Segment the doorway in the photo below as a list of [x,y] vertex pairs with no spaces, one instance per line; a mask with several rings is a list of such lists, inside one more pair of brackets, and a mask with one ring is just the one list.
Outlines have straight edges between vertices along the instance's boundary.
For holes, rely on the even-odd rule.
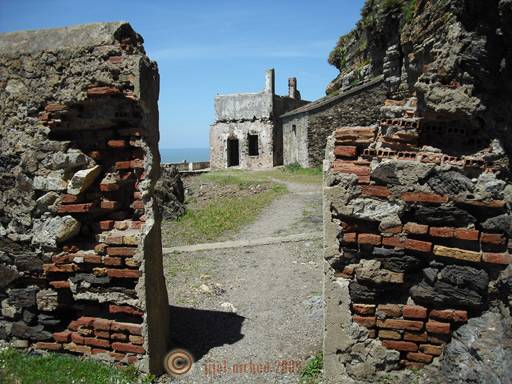
[[239,164],[239,140],[235,138],[228,138],[227,143],[227,163],[228,167],[238,166]]

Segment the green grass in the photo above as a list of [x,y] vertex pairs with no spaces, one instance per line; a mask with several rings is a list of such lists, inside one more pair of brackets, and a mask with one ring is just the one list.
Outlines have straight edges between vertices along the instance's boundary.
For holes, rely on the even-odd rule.
[[0,384],[44,384],[48,383],[55,384],[122,384],[149,383],[153,380],[150,376],[140,375],[133,366],[117,367],[104,363],[59,354],[31,355],[10,348],[0,349]]
[[323,367],[323,356],[322,352],[318,352],[316,355],[308,360],[303,368],[300,373],[300,384],[315,384],[319,383],[319,382]]

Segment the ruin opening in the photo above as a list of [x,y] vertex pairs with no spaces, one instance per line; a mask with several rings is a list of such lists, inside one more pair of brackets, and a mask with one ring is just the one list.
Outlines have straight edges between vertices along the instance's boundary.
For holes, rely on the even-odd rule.
[[239,165],[239,140],[235,138],[228,138],[227,143],[227,153],[228,167],[237,166]]
[[248,134],[248,146],[249,156],[258,156],[259,154],[258,135]]

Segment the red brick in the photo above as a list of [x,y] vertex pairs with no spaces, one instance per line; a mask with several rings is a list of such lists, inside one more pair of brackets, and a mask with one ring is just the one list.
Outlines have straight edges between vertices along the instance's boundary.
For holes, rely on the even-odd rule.
[[124,341],[128,340],[128,336],[126,334],[122,333],[112,333],[110,336],[111,339],[113,340]]
[[101,256],[97,255],[84,255],[82,256],[85,263],[94,264],[101,264]]
[[401,200],[408,202],[414,202],[435,203],[445,203],[448,201],[448,197],[439,195],[420,192],[406,192],[401,195]]
[[512,264],[512,255],[508,253],[492,253],[484,252],[483,254],[482,261],[486,263],[505,265]]
[[360,315],[373,315],[375,312],[375,305],[367,304],[352,304],[352,311]]
[[377,246],[381,244],[381,237],[380,235],[370,234],[363,234],[359,233],[357,239],[359,244],[364,244],[377,245]]
[[427,317],[427,308],[421,306],[411,305],[405,305],[403,308],[403,317],[407,319],[426,319]]
[[127,332],[133,335],[141,336],[142,334],[142,325],[138,324],[128,323],[117,322],[113,322],[111,326],[111,331],[116,332]]
[[406,341],[386,340],[381,340],[383,346],[389,349],[392,349],[400,351],[405,351],[414,352],[418,350],[418,347],[416,343]]
[[434,237],[450,238],[454,237],[454,228],[450,227],[430,227],[430,235]]
[[96,87],[90,87],[87,91],[87,95],[91,97],[98,96],[113,95],[121,93],[121,92],[118,88],[114,87],[104,86],[100,86]]
[[369,176],[370,174],[370,168],[367,166],[362,166],[354,165],[353,162],[338,161],[334,161],[333,168],[334,172],[347,173],[354,174],[358,176]]
[[123,60],[123,56],[112,56],[108,58],[108,62],[112,64],[120,64]]
[[109,307],[109,313],[114,314],[122,313],[130,315],[139,316],[143,316],[143,312],[140,310],[134,307],[128,306],[122,306],[110,304]]
[[53,112],[62,111],[67,109],[67,106],[62,104],[56,103],[50,103],[45,106],[45,111],[48,112]]
[[445,310],[432,310],[430,313],[429,317],[435,319],[449,321],[462,322],[466,322],[468,318],[468,316],[467,311],[463,310],[457,310],[447,309]]
[[105,241],[106,243],[111,244],[119,244],[119,245],[123,244],[123,236],[108,236]]
[[91,354],[93,355],[102,354],[106,354],[112,352],[110,351],[105,349],[97,348],[92,348],[91,350]]
[[70,284],[69,281],[65,280],[66,281],[50,281],[49,283],[53,288],[58,289],[68,289],[70,288]]
[[103,183],[101,184],[100,185],[100,191],[105,192],[110,192],[119,190],[120,188],[119,184],[115,183]]
[[357,147],[355,146],[336,146],[334,150],[334,152],[335,156],[340,157],[351,158],[356,156],[357,154]]
[[112,229],[114,225],[114,221],[112,220],[104,220],[99,222],[100,229],[103,231],[107,231]]
[[115,201],[112,201],[102,200],[100,204],[101,209],[110,210],[111,210],[119,208],[119,202]]
[[502,234],[498,234],[484,233],[482,232],[480,237],[480,241],[483,243],[491,244],[496,245],[505,245],[506,243],[506,237]]
[[376,318],[375,316],[371,317],[361,316],[353,316],[353,321],[357,323],[361,326],[363,326],[367,328],[372,328],[375,326],[376,322]]
[[430,242],[423,241],[411,239],[406,239],[405,242],[405,248],[407,249],[414,250],[422,252],[431,252],[432,248],[432,243]]
[[428,337],[428,341],[430,344],[443,345],[447,344],[448,343],[450,339],[450,335],[433,334],[429,334]]
[[139,270],[123,269],[108,269],[107,272],[108,276],[114,278],[138,278],[141,276],[141,272]]
[[99,160],[103,157],[101,152],[97,150],[92,150],[94,151],[90,151],[87,153],[89,157],[90,157],[95,160]]
[[450,332],[450,323],[439,322],[437,321],[431,320],[426,323],[426,328],[429,333],[444,334],[449,334]]
[[428,337],[428,336],[426,332],[405,332],[404,336],[404,340],[418,342],[426,342]]
[[408,360],[423,363],[430,363],[433,359],[432,355],[427,354],[419,352],[409,352],[406,356]]
[[380,339],[385,339],[400,340],[402,337],[401,333],[397,332],[398,331],[380,329],[378,332],[378,335]]
[[75,332],[74,331],[71,335],[71,340],[76,344],[84,344],[85,338],[79,334]]
[[129,343],[125,343],[115,342],[113,343],[112,344],[112,348],[116,351],[131,353],[142,354],[145,352],[144,348],[140,346]]
[[408,233],[409,234],[419,234],[419,235],[428,233],[428,225],[424,225],[415,223],[413,222],[409,222],[404,225],[404,232]]
[[109,354],[111,358],[112,358],[117,361],[122,361],[126,358],[126,354],[113,352],[110,352]]
[[93,324],[92,324],[94,329],[97,330],[109,331],[112,323],[112,320],[104,319],[100,318],[96,318],[93,322]]
[[144,224],[142,221],[132,221],[130,225],[131,228],[134,229],[139,229],[143,228]]
[[138,191],[135,191],[133,194],[133,198],[136,199],[142,199],[142,192]]
[[58,265],[64,264],[68,264],[72,263],[74,259],[77,255],[75,254],[62,254],[58,255],[52,256],[52,261],[56,264],[60,264]]
[[54,342],[38,342],[34,344],[34,348],[37,349],[45,350],[58,351],[62,349],[62,344]]
[[121,266],[122,264],[122,258],[112,257],[107,256],[103,258],[103,263],[108,266]]
[[65,330],[61,332],[57,332],[53,333],[53,337],[55,341],[60,342],[64,342],[66,343],[70,341],[71,339],[71,332],[67,330]]
[[362,195],[367,196],[371,196],[387,198],[391,194],[388,188],[389,187],[383,186],[372,185],[362,186]]
[[126,140],[120,140],[122,139],[116,140],[112,139],[107,141],[107,146],[111,148],[123,148],[127,147],[128,144]]
[[95,330],[94,335],[98,338],[109,339],[110,337],[110,333],[109,331],[105,331]]
[[71,321],[68,325],[68,329],[72,331],[77,331],[78,329],[81,325],[78,321],[74,320],[76,321]]
[[80,200],[80,196],[78,195],[64,194],[60,196],[60,202],[64,204],[69,204],[78,202]]
[[135,255],[137,251],[137,247],[107,247],[106,251],[109,256],[122,256],[126,257],[133,256]]
[[77,204],[59,205],[58,209],[58,213],[84,213],[91,212],[94,208],[95,204],[93,203],[86,203],[82,204]]
[[401,360],[400,362],[403,367],[410,369],[419,370],[423,368],[424,366],[424,364],[422,363],[405,360]]
[[122,170],[129,169],[131,168],[130,161],[119,161],[115,163],[115,169],[118,170]]
[[420,321],[391,319],[387,319],[383,321],[381,320],[377,320],[376,324],[378,328],[391,329],[407,330],[414,331],[420,331],[423,329],[424,323]]
[[104,254],[105,254],[107,248],[107,244],[101,243],[99,243],[94,246],[94,252],[101,255]]
[[435,356],[439,356],[441,355],[443,351],[443,347],[438,345],[425,344],[421,344],[419,348],[421,352],[431,355]]
[[382,245],[391,247],[404,248],[405,246],[405,240],[402,240],[400,237],[396,236],[392,236],[390,237],[383,237],[382,241]]
[[108,348],[110,347],[110,343],[108,340],[100,339],[92,337],[87,337],[85,338],[84,339],[84,344],[96,347],[103,348]]
[[74,264],[63,264],[59,265],[53,264],[43,264],[43,269],[45,273],[72,273],[76,271],[78,267]]
[[142,209],[144,208],[144,204],[143,201],[139,200],[134,200],[136,201],[133,201],[132,205],[131,205],[133,209]]
[[343,243],[347,243],[348,244],[352,243],[356,243],[357,239],[357,234],[353,232],[349,232],[351,233],[344,233],[343,236]]
[[130,161],[130,167],[134,169],[144,169],[144,160],[142,159],[135,159]]
[[377,312],[383,313],[388,317],[400,317],[402,312],[401,306],[397,304],[381,304],[377,306]]
[[479,237],[479,232],[478,230],[459,228],[455,228],[454,233],[454,237],[458,239],[463,240],[477,241]]
[[398,234],[402,232],[403,230],[403,226],[399,225],[399,226],[390,227],[386,228],[381,231],[384,234]]

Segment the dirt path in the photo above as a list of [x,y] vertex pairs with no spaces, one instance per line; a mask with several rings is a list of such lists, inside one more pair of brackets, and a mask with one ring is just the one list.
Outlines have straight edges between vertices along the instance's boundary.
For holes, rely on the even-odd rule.
[[[321,239],[232,248],[170,254],[164,257],[171,307],[173,340],[176,344],[190,350],[197,360],[192,373],[178,380],[166,376],[159,380],[162,383],[298,383],[298,366],[321,349],[322,316],[321,299]],[[321,194],[318,186],[295,184],[288,183],[288,187],[291,192],[277,199],[264,210],[257,221],[243,229],[236,238],[241,240],[321,231]]]

